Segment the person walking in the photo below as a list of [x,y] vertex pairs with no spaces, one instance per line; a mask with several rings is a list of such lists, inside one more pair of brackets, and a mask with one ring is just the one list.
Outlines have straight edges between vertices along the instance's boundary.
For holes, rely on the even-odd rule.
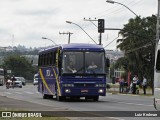
[[14,88],[16,79],[14,75],[13,75],[11,79],[12,81],[12,88]]
[[124,92],[124,78],[122,76],[119,81],[120,87],[119,92],[122,93]]
[[138,79],[138,76],[136,74],[133,79],[133,86],[132,87],[133,89],[132,93],[135,94],[136,94],[136,87]]
[[145,76],[143,76],[143,81],[142,85],[144,94],[146,94],[147,82],[147,80]]

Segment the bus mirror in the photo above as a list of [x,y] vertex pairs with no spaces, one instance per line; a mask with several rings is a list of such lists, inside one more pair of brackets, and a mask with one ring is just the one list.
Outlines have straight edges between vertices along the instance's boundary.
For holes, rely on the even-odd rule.
[[110,62],[109,58],[106,58],[106,66],[109,67],[110,67]]

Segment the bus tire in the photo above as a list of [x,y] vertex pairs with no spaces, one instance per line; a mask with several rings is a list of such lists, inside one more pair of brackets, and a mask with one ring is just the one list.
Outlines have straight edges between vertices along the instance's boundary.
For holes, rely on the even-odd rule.
[[58,101],[64,101],[65,97],[63,96],[56,95],[57,102]]
[[49,97],[45,94],[43,94],[43,99],[47,99]]
[[56,89],[56,97],[57,101],[62,101],[66,98],[63,96],[59,96],[58,93],[58,89]]
[[99,100],[99,96],[94,96],[93,99],[94,101],[98,101]]
[[49,99],[53,99],[53,95],[48,95],[48,97]]

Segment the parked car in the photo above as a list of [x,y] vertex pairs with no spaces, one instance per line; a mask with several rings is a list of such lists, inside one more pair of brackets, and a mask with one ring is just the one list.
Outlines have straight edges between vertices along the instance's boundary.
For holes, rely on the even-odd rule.
[[21,81],[23,86],[27,85],[26,84],[26,81],[24,77],[16,77],[15,76],[16,80]]

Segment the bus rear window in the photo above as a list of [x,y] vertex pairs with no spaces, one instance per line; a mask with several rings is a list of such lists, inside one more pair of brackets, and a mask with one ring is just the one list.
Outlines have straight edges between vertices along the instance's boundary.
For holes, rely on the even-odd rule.
[[157,58],[156,63],[156,70],[159,71],[160,71],[160,50],[158,50]]

